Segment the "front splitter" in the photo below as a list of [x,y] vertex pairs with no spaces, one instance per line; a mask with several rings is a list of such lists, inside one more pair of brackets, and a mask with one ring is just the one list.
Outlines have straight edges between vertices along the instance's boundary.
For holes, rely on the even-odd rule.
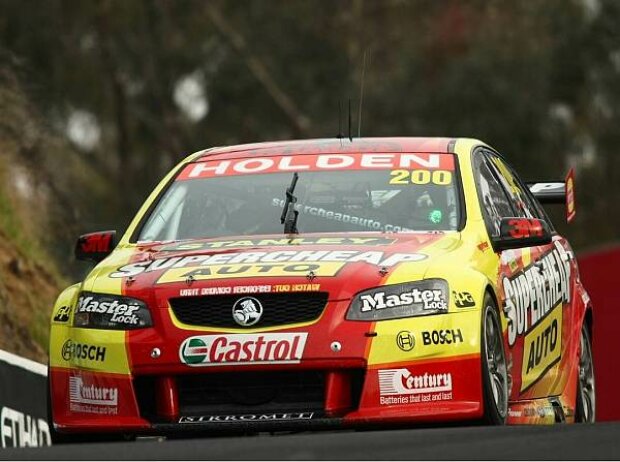
[[321,417],[305,420],[246,420],[224,421],[206,421],[163,423],[153,423],[152,426],[153,433],[167,435],[201,433],[254,433],[265,432],[298,431],[341,429],[345,426],[345,420],[342,418],[334,418]]

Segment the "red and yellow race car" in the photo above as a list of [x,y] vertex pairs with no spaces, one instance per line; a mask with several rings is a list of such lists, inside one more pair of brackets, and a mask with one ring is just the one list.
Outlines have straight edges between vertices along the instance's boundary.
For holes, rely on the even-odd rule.
[[85,280],[62,291],[52,312],[49,381],[53,432],[58,439],[98,433],[139,434],[221,430],[268,430],[474,420],[495,424],[590,422],[595,419],[595,394],[591,347],[592,306],[579,278],[575,257],[567,241],[556,233],[540,203],[567,200],[569,216],[574,214],[573,181],[525,185],[498,152],[478,140],[440,138],[373,138],[352,140],[314,140],[253,144],[210,149],[190,155],[170,172],[149,197],[117,244],[114,231],[86,234],[77,241],[76,257],[98,262]]

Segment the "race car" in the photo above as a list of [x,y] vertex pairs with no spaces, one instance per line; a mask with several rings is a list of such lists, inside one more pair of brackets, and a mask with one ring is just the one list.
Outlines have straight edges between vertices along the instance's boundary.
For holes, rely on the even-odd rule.
[[157,186],[117,243],[115,231],[92,232],[77,239],[76,257],[97,263],[83,281],[66,288],[57,299],[51,318],[49,385],[53,438],[65,440],[95,434],[131,435],[223,431],[267,431],[460,421],[480,421],[495,425],[591,422],[595,420],[595,388],[591,347],[593,315],[591,302],[580,281],[575,257],[568,242],[555,231],[541,203],[566,202],[569,218],[575,213],[572,174],[566,182],[524,184],[499,153],[479,140],[440,138],[365,138],[351,140],[326,139],[262,143],[206,149],[184,159]]

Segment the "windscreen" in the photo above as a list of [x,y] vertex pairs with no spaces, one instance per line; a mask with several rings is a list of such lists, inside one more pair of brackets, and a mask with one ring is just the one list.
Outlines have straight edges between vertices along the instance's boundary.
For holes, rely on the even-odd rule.
[[290,187],[294,172],[299,175],[293,193],[296,200],[294,207],[298,211],[297,228],[300,233],[315,232],[403,232],[440,230],[447,231],[456,230],[459,222],[459,187],[453,154],[392,153],[347,154],[331,154],[261,157],[196,162],[186,166],[163,195],[144,223],[138,237],[138,241],[161,241],[262,234],[280,234],[284,232],[281,216],[286,203],[286,189]]

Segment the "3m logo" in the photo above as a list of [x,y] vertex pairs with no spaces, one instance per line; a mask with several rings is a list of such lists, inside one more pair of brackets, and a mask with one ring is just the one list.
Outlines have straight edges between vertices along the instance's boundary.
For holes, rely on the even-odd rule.
[[112,235],[108,233],[103,233],[101,234],[91,234],[84,237],[80,244],[82,252],[87,253],[97,253],[108,252],[112,249],[110,249],[112,239]]
[[243,334],[198,336],[187,338],[180,346],[179,355],[181,362],[190,366],[209,366],[230,365],[299,363],[302,357],[308,333],[279,333],[277,334]]
[[539,219],[516,218],[511,220],[510,220],[508,224],[510,228],[509,229],[510,236],[516,239],[519,239],[531,237],[543,237],[543,227]]

